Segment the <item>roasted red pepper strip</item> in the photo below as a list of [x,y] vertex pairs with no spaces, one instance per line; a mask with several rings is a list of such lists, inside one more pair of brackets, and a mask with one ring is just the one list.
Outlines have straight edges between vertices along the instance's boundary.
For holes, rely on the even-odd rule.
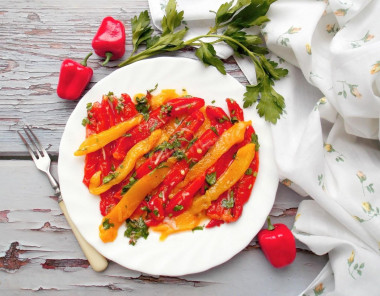
[[167,204],[165,208],[165,212],[166,216],[177,216],[185,211],[190,208],[195,194],[199,191],[200,187],[203,185],[205,178],[205,174],[198,177],[193,181],[186,186],[173,197]]
[[211,124],[212,124],[214,129],[213,130],[217,135],[218,137],[224,131],[232,126],[232,125],[229,118],[222,108],[218,107],[211,106],[207,106],[206,111],[207,116],[210,120]]
[[87,67],[87,62],[88,58],[93,54],[89,53],[81,63],[75,61],[70,59],[65,59],[62,63],[60,71],[59,80],[57,88],[57,94],[60,98],[70,100],[75,100],[79,98],[83,92],[90,81],[93,75],[93,70],[89,67]]
[[92,46],[96,54],[102,57],[106,58],[102,65],[106,65],[110,60],[115,60],[120,58],[124,55],[125,51],[125,29],[123,23],[109,16],[104,18],[97,32],[94,37],[92,42]]
[[187,113],[191,113],[201,108],[204,104],[204,100],[200,98],[178,98],[169,101],[164,105],[160,108],[155,109],[151,112],[147,121],[144,121],[139,125],[134,128],[130,131],[130,137],[124,137],[119,140],[113,153],[113,157],[117,159],[123,159],[130,148],[138,142],[144,139],[149,136],[152,131],[160,128],[168,122],[171,118],[179,116]]
[[227,98],[229,99],[226,99],[227,104],[231,119],[231,122],[244,121],[244,115],[243,111],[240,106],[239,106],[235,100],[231,99]]
[[[170,138],[168,142],[171,145],[175,145],[175,148],[183,149],[193,137],[194,134],[199,127],[203,124],[204,120],[204,116],[202,112],[197,111],[186,117],[176,129],[173,134]],[[147,159],[136,171],[136,177],[139,179],[151,171],[155,168],[162,162],[166,160],[174,153],[174,149],[171,149],[163,147],[163,149],[155,152],[152,156]]]
[[269,228],[261,230],[258,234],[258,240],[262,250],[265,256],[272,265],[277,268],[285,267],[293,262],[296,256],[296,248],[295,239],[292,233],[286,225],[282,224],[271,224],[269,216],[267,219],[268,227]]

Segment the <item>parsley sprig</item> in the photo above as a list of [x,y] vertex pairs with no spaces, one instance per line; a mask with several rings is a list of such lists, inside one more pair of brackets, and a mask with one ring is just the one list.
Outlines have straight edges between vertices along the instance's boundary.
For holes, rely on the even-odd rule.
[[[216,67],[222,74],[226,74],[224,63],[217,55],[213,45],[222,42],[228,44],[234,51],[235,55],[249,57],[253,63],[256,71],[257,85],[247,85],[244,97],[244,108],[250,107],[255,104],[258,114],[266,120],[275,124],[283,113],[285,108],[284,98],[273,89],[274,82],[287,75],[288,70],[278,67],[278,64],[266,58],[267,49],[263,44],[261,36],[248,34],[243,30],[255,26],[259,26],[269,21],[266,14],[270,6],[275,0],[244,0],[232,1],[222,4],[215,13],[215,24],[207,34],[200,35],[185,41],[184,38],[189,28],[183,25],[183,11],[177,12],[176,0],[169,0],[165,10],[165,15],[161,21],[162,33],[154,36],[148,12],[143,10],[138,17],[134,17],[131,21],[132,25],[132,37],[133,51],[128,59],[118,65],[121,67],[161,53],[179,50],[189,46],[197,46],[195,54],[205,65]],[[135,52],[141,44],[145,44],[147,48],[137,53]]]

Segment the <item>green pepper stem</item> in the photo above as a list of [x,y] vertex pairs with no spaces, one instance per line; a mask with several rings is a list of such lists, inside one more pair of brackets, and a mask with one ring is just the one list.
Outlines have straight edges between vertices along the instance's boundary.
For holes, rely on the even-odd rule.
[[84,59],[80,64],[86,67],[87,67],[87,61],[89,57],[94,53],[90,52]]
[[271,222],[270,218],[268,215],[267,220],[268,228],[266,228],[270,231],[274,230],[275,228]]
[[106,52],[105,54],[106,58],[104,62],[103,61],[102,66],[104,66],[109,62],[113,55],[111,52]]

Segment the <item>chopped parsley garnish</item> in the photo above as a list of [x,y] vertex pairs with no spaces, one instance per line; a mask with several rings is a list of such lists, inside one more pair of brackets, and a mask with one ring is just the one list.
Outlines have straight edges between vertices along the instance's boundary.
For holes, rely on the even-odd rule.
[[138,180],[136,177],[136,176],[135,172],[129,179],[128,185],[127,183],[126,185],[122,187],[121,193],[122,195],[126,193]]
[[156,208],[155,210],[153,210],[154,215],[157,217],[159,216],[159,212]]
[[191,140],[190,140],[188,145],[186,149],[186,151],[199,139],[195,137],[196,138],[194,138]]
[[109,173],[108,175],[103,178],[103,184],[107,184],[108,183],[119,175],[119,172],[112,172],[114,173]]
[[112,227],[114,227],[114,224],[113,223],[109,223],[109,218],[108,218],[104,219],[104,220],[102,224],[104,230],[107,230],[111,228]]
[[231,123],[234,124],[238,122],[239,122],[239,121],[236,116],[232,116],[231,119]]
[[196,226],[198,227],[194,227],[192,230],[192,232],[196,231],[197,230],[203,230],[204,228],[204,226]]
[[90,111],[92,108],[92,103],[90,102],[91,103],[87,103],[86,106],[87,111]]
[[223,117],[218,119],[218,122],[221,123],[226,122],[224,121],[229,121],[229,119],[225,114]]
[[234,207],[235,202],[234,195],[233,191],[230,191],[229,198],[227,199],[223,199],[222,202],[222,206],[225,208],[230,209]]
[[184,208],[183,205],[177,205],[172,209],[177,212],[178,211],[184,210],[182,209]]
[[258,137],[256,133],[253,133],[251,136],[251,143],[254,143],[255,145],[255,151],[258,151],[260,146],[258,139]]
[[170,114],[172,110],[173,106],[168,104],[165,104],[161,106],[161,114],[167,114],[165,115],[170,116]]
[[187,159],[187,157],[185,153],[181,150],[175,150],[172,156],[176,158],[179,161],[183,159]]
[[166,168],[168,167],[166,163],[167,162],[161,162],[157,167],[157,169]]
[[148,93],[151,93],[157,89],[158,85],[158,83],[156,83],[155,87],[152,89],[147,90]]
[[131,133],[127,133],[122,136],[124,137],[131,137],[133,135]]
[[139,208],[143,211],[146,211],[148,213],[152,212],[151,211],[147,206],[146,206]]
[[206,177],[206,182],[211,186],[215,184],[216,182],[216,172],[212,172],[214,173],[207,174]]
[[88,117],[85,117],[82,121],[82,125],[85,126],[88,124],[90,124],[90,121]]
[[129,238],[130,238],[129,243],[129,244],[134,245],[135,245],[138,239],[142,237],[145,239],[147,238],[149,234],[149,230],[142,217],[138,218],[140,219],[130,220],[132,219],[127,219],[126,221],[126,225],[127,227],[123,235]]
[[248,168],[245,173],[245,175],[252,175],[252,172],[253,174],[252,168]]
[[217,130],[214,126],[211,126],[210,128],[218,137],[219,135],[219,134]]
[[149,110],[150,106],[146,97],[147,96],[144,96],[140,98],[136,97],[136,103],[135,107],[138,112],[144,115],[144,118],[146,121],[148,117],[149,119]]

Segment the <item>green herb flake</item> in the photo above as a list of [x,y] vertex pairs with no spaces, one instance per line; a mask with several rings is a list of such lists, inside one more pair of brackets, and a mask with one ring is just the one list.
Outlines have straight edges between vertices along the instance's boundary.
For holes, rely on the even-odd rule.
[[197,226],[198,227],[194,227],[192,230],[192,232],[199,230],[204,230],[204,226]]
[[146,211],[148,213],[152,212],[151,211],[147,206],[144,206],[140,208],[142,211]]
[[233,191],[230,191],[229,198],[227,199],[223,199],[222,202],[222,206],[227,209],[230,209],[234,207],[235,202],[234,195]]
[[216,172],[212,172],[214,173],[207,174],[205,179],[208,185],[209,184],[211,186],[215,184],[216,182]]
[[231,123],[234,124],[239,122],[239,121],[236,116],[232,116],[231,119]]
[[187,148],[186,146],[186,151],[190,149],[189,148],[199,139],[196,137],[194,138],[193,139],[189,141]]
[[211,126],[210,128],[218,137],[219,135],[219,134],[217,130],[214,126]]
[[156,83],[154,88],[152,89],[147,90],[148,93],[150,93],[154,92],[157,88],[158,87],[158,83]]
[[213,104],[217,101],[214,100],[213,99],[211,103]]
[[177,205],[172,209],[176,212],[183,210],[184,206],[183,208],[183,205]]
[[252,175],[253,173],[252,168],[248,168],[245,173],[245,175]]
[[91,110],[93,106],[91,102],[89,103],[87,103],[86,106],[87,111],[90,111]]
[[134,246],[139,238],[143,237],[141,238],[147,239],[147,238],[149,234],[149,229],[147,225],[145,223],[142,217],[138,218],[140,219],[133,219],[135,220],[127,219],[126,222],[126,227],[127,227],[124,233],[124,236],[130,238],[129,243],[129,244]]
[[131,133],[127,133],[122,136],[124,137],[131,137],[133,135]]
[[102,224],[103,229],[106,230],[110,229],[110,228],[114,227],[114,224],[113,223],[109,223],[109,218],[108,218],[104,219],[104,220]]
[[149,118],[149,110],[150,106],[146,97],[147,96],[144,96],[140,98],[138,97],[136,97],[136,103],[135,107],[138,112],[142,114],[143,114],[145,120],[147,120],[146,117]]
[[118,172],[113,172],[111,173],[110,173],[106,176],[103,178],[103,184],[107,184],[108,183],[112,180],[116,178],[120,173]]
[[255,151],[258,151],[260,146],[258,139],[258,137],[256,133],[253,133],[251,136],[251,143],[254,143],[255,145]]
[[124,195],[138,180],[139,179],[137,179],[135,174],[133,174],[129,179],[128,185],[127,183],[126,185],[122,187],[121,194]]
[[90,124],[90,121],[88,117],[85,117],[82,121],[82,125],[85,126],[88,124]]
[[157,217],[159,216],[159,212],[156,208],[155,210],[153,210],[154,215]]

